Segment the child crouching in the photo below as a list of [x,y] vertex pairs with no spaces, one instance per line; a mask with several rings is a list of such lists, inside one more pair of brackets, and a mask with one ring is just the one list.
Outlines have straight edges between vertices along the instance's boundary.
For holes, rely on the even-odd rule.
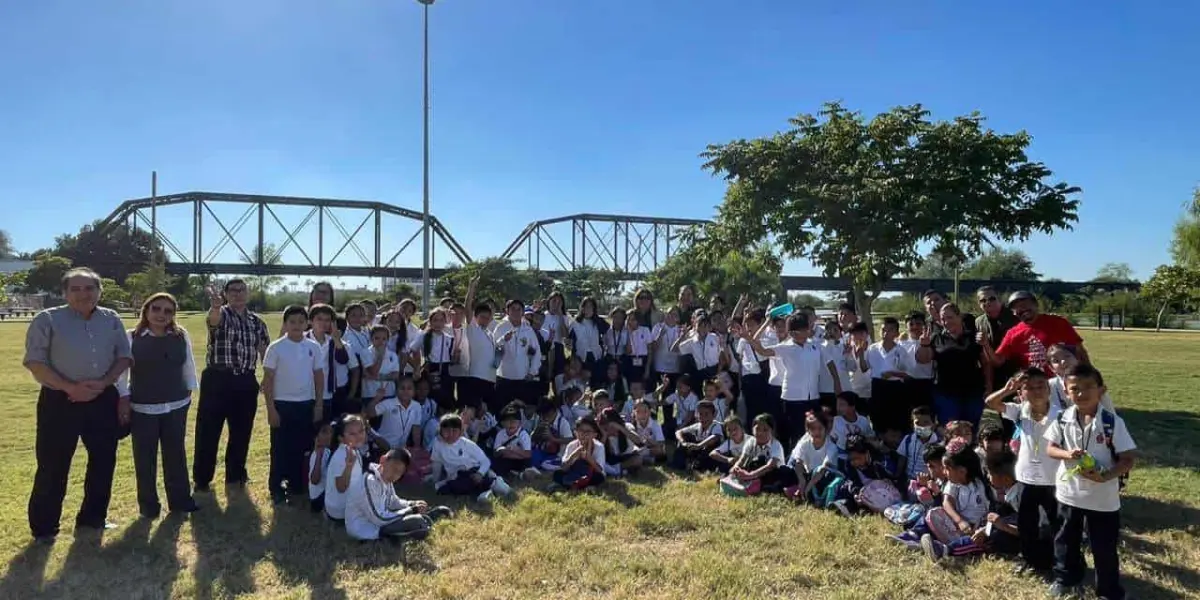
[[695,422],[676,431],[677,444],[671,462],[673,468],[681,470],[706,471],[716,470],[716,464],[709,456],[710,451],[721,443],[723,435],[721,424],[715,421],[716,409],[712,402],[703,401],[698,404],[696,411],[698,418]]
[[371,464],[365,474],[347,493],[345,513],[346,532],[352,537],[359,540],[374,540],[384,537],[423,539],[428,536],[434,522],[439,518],[452,516],[452,511],[448,507],[442,506],[431,508],[423,501],[410,501],[399,498],[395,491],[395,485],[404,475],[411,461],[411,456],[405,448],[395,448],[383,454],[378,464]]

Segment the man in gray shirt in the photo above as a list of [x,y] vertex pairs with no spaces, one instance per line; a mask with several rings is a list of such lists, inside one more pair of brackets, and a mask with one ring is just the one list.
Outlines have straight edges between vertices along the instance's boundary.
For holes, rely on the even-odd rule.
[[77,268],[67,272],[61,281],[66,305],[45,310],[36,315],[28,329],[23,364],[41,385],[37,407],[36,448],[37,469],[28,508],[30,526],[34,538],[50,540],[57,535],[73,456],[81,437],[88,454],[83,501],[76,519],[76,528],[105,529],[121,426],[129,421],[129,406],[122,406],[114,383],[132,364],[130,345],[124,326],[117,312],[98,306],[101,290],[100,277],[91,269]]

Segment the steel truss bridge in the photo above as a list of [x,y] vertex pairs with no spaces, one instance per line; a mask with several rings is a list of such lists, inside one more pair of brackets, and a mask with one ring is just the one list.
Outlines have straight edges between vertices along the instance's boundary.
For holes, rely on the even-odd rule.
[[[421,243],[424,224],[422,213],[381,202],[203,192],[192,192],[124,201],[96,228],[101,234],[119,227],[149,231],[167,254],[166,270],[172,275],[221,274],[339,277],[421,278]],[[708,222],[703,220],[620,215],[578,214],[529,223],[506,248],[501,257],[517,260],[557,278],[570,271],[588,268],[615,271],[626,281],[641,281],[682,249],[681,232]],[[430,277],[439,278],[447,269],[435,267],[439,244],[451,262],[470,263],[473,258],[436,216],[429,217],[432,250]],[[1048,295],[1072,293],[1096,284],[1092,282],[1051,282],[959,280],[959,289],[970,291],[987,284],[1002,289],[1035,288]],[[784,275],[781,280],[786,290],[850,290],[850,282],[842,278]],[[884,291],[918,293],[931,288],[947,291],[955,287],[952,279],[897,278],[889,282]],[[1136,287],[1136,284],[1104,284],[1108,287]]]

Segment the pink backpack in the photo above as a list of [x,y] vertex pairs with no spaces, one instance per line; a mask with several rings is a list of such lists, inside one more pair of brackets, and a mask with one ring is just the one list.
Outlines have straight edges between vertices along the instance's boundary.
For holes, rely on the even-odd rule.
[[931,533],[934,538],[943,543],[949,543],[962,535],[949,515],[940,507],[929,509],[925,514],[925,522]]
[[881,513],[888,507],[902,501],[902,495],[891,482],[884,480],[873,480],[864,486],[860,493],[861,499],[861,505],[876,513]]

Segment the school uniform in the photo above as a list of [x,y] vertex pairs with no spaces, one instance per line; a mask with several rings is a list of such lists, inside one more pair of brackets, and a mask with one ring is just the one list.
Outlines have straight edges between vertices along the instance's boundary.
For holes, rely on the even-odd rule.
[[702,339],[697,339],[697,335],[694,331],[688,338],[680,342],[678,349],[681,354],[690,355],[696,367],[693,373],[695,378],[694,385],[715,376],[719,360],[720,350],[720,344],[717,334],[710,332]]
[[838,461],[837,446],[830,439],[826,438],[821,447],[817,447],[812,437],[806,433],[794,447],[787,460],[787,465],[795,470],[798,466],[805,475],[806,480],[811,478],[822,470],[836,470]]
[[495,435],[492,444],[492,462],[495,473],[501,476],[506,476],[512,474],[518,474],[532,466],[532,457],[524,459],[517,459],[500,456],[496,453],[504,449],[517,449],[532,452],[532,440],[530,434],[523,429],[519,429],[515,434],[511,434],[505,429],[501,428]]
[[[396,382],[390,379],[386,380],[367,379],[365,375],[369,368],[375,365],[378,355],[373,347],[361,353],[360,358],[364,373],[364,377],[361,386],[364,403],[368,403],[382,390],[382,398],[394,398],[396,394]],[[378,377],[385,377],[400,373],[401,368],[400,359],[398,355],[389,348],[385,348],[382,357],[378,370]]]
[[[552,479],[558,485],[572,489],[580,489],[597,486],[605,483],[607,467],[605,445],[597,439],[592,442],[592,459],[600,469],[595,469],[582,457],[578,457],[572,464],[554,472]],[[569,456],[580,449],[582,443],[578,440],[572,440],[564,450],[564,457]]]
[[735,345],[736,353],[740,364],[741,378],[741,391],[745,402],[747,419],[751,419],[760,414],[770,414],[769,395],[767,388],[767,374],[764,368],[766,361],[765,357],[760,357],[749,342],[743,339],[738,339]]
[[[346,514],[347,496],[351,488],[358,484],[363,475],[362,457],[359,451],[340,443],[332,454],[327,465],[324,481],[324,508],[326,516],[336,521],[344,521]],[[345,491],[338,491],[336,480],[346,473],[349,469],[349,482]],[[347,467],[346,462],[348,452],[354,456],[354,461]]]
[[889,350],[884,349],[882,341],[870,345],[866,351],[865,357],[871,372],[871,389],[870,416],[875,429],[882,432],[889,428],[895,428],[901,431],[906,431],[905,423],[911,424],[911,410],[906,399],[906,389],[902,379],[884,378],[885,372],[907,372],[908,354],[898,343]]
[[548,375],[552,378],[560,373],[564,372],[567,361],[565,353],[565,342],[570,334],[570,326],[573,322],[569,316],[545,313],[543,323],[543,328],[546,333],[545,339],[550,344],[549,351],[545,354],[549,369]]
[[196,507],[191,495],[185,445],[187,430],[187,417],[191,402],[191,393],[199,388],[190,337],[181,329],[157,337],[147,329],[137,334],[129,332],[129,340],[134,362],[132,367],[121,376],[116,385],[120,396],[129,398],[131,404],[130,431],[132,440],[139,509],[142,515],[153,517],[161,512],[157,488],[157,464],[160,445],[162,450],[163,475],[169,510],[189,512]]
[[[1049,379],[1049,385],[1051,392],[1051,403],[1056,405],[1060,410],[1064,410],[1069,407],[1074,405],[1073,401],[1067,393],[1065,381],[1062,377],[1056,376]],[[1116,410],[1110,395],[1107,391],[1101,396],[1100,406],[1105,409],[1115,414]]]
[[[328,477],[329,463],[333,453],[327,448],[322,448],[309,454],[308,469],[305,474],[308,481],[309,499],[312,512],[324,512],[324,504],[325,482]],[[321,466],[321,479],[314,483],[311,478],[311,474],[318,462]]]
[[430,396],[441,406],[447,410],[454,409],[454,383],[450,375],[450,368],[454,361],[454,337],[452,328],[445,328],[441,331],[433,332],[422,332],[409,342],[408,353],[419,355],[423,360],[421,377],[428,380],[430,387]]
[[653,394],[647,393],[641,398],[636,398],[631,395],[625,401],[620,411],[621,416],[628,422],[632,421],[634,417],[634,408],[639,400],[644,400],[649,404],[652,416],[655,409],[656,403]]
[[[904,371],[909,375],[909,379],[904,382],[906,406],[910,412],[912,408],[920,406],[933,406],[934,364],[932,360],[927,363],[921,363],[917,361],[916,355],[921,347],[920,340],[902,340],[897,342],[904,350],[906,354]],[[912,430],[910,418],[902,431],[908,432]],[[933,352],[932,346],[928,351]]]
[[573,356],[579,356],[585,368],[591,372],[593,383],[601,381],[603,376],[603,372],[598,372],[597,365],[605,355],[601,344],[602,332],[607,332],[608,324],[600,318],[590,319],[578,317],[570,323],[570,336],[573,341]]
[[[496,372],[497,378],[495,394],[489,410],[498,415],[502,408],[514,400],[520,400],[527,404],[536,404],[535,390],[531,379],[537,375],[542,356],[540,346],[540,341],[529,324],[525,322],[515,325],[507,320],[499,325],[493,335],[493,340],[500,359]],[[504,339],[511,331],[512,335],[510,339]]]
[[[1083,529],[1086,521],[1089,544],[1093,555],[1097,596],[1119,600],[1126,595],[1119,581],[1119,563],[1117,547],[1120,530],[1120,484],[1117,478],[1100,484],[1076,475],[1067,474],[1077,461],[1060,461],[1057,468],[1056,499],[1059,505],[1059,528],[1054,542],[1055,563],[1054,570],[1056,582],[1066,586],[1075,586],[1082,582],[1085,566],[1081,549]],[[1136,446],[1122,418],[1099,407],[1093,420],[1085,426],[1076,406],[1071,406],[1051,423],[1044,436],[1045,440],[1052,442],[1069,451],[1080,449],[1092,455],[1099,471],[1113,469],[1117,463],[1119,453],[1134,451]]]
[[[766,360],[767,384],[766,389],[768,394],[767,403],[767,412],[771,414],[777,424],[785,423],[782,400],[782,387],[784,379],[784,367],[782,359],[778,356],[771,356]],[[776,332],[772,329],[763,334],[761,342],[764,347],[778,345],[780,340]]]
[[643,381],[647,379],[650,358],[649,347],[651,339],[651,330],[647,327],[640,327],[631,331],[626,329],[624,333],[627,340],[625,347],[625,352],[621,357],[621,372],[626,381]]
[[819,399],[819,381],[821,370],[828,370],[827,356],[817,345],[809,341],[799,344],[790,339],[782,343],[773,345],[766,349],[772,350],[782,365],[783,378],[781,396],[783,403],[784,420],[777,423],[781,438],[788,439],[793,438],[797,440],[803,436],[805,419],[808,412],[820,410]]
[[[651,417],[645,424],[639,424],[635,418],[625,425],[631,431],[640,437],[645,442],[653,442],[659,445],[665,444],[665,437],[663,429],[659,422]],[[650,444],[646,443],[640,450],[641,455],[644,462],[653,462],[654,458],[650,448]]]
[[[709,471],[716,469],[717,465],[708,455],[712,448],[698,448],[694,450],[686,449],[678,444],[672,457],[671,467],[682,470]],[[705,427],[699,420],[692,424],[679,430],[678,434],[682,436],[685,442],[698,443],[715,436],[718,445],[724,436],[723,426],[718,421],[713,421]]]
[[320,359],[326,382],[320,396],[323,403],[323,414],[326,418],[335,416],[334,406],[344,406],[349,393],[349,372],[351,368],[357,367],[359,361],[345,341],[342,348],[337,348],[332,336],[326,335],[323,342],[317,340],[310,330],[304,335],[320,347]]
[[[447,443],[439,437],[434,443],[431,454],[433,469],[436,479],[435,488],[440,494],[459,495],[478,495],[490,490],[497,479],[491,472],[492,462],[476,443],[465,437],[461,437],[452,444]],[[478,483],[472,479],[476,473],[482,478]]]
[[333,415],[350,414],[357,414],[361,412],[363,404],[362,386],[364,370],[361,363],[361,358],[364,352],[369,351],[372,347],[370,330],[365,328],[357,330],[349,326],[344,335],[343,342],[349,349],[352,359],[348,366],[351,372],[358,373],[358,385],[348,390],[343,404],[339,405],[335,402]]
[[1017,453],[1016,480],[1021,484],[1019,502],[1017,506],[1017,524],[1020,540],[1021,552],[1026,563],[1036,570],[1049,570],[1053,565],[1053,546],[1040,535],[1041,516],[1043,511],[1049,521],[1052,532],[1057,530],[1058,516],[1058,504],[1056,499],[1057,479],[1056,472],[1060,461],[1049,457],[1049,443],[1044,436],[1050,427],[1059,417],[1061,410],[1052,399],[1047,414],[1040,420],[1033,419],[1028,403],[1005,403],[1001,414],[1005,419],[1014,423],[1019,433],[1020,446]]
[[740,441],[734,441],[732,437],[724,438],[713,451],[731,461],[728,463],[722,463],[718,461],[714,461],[717,470],[723,474],[727,474],[734,464],[732,463],[741,456],[742,449],[748,437],[744,435]]
[[[670,350],[679,336],[679,326],[668,326],[664,323],[657,323],[652,330],[651,339],[656,344],[653,357],[653,371],[655,375],[655,382],[647,382],[647,389],[657,386],[665,374],[667,378],[667,385],[666,394],[672,394],[675,390],[675,384],[680,372],[680,353]],[[675,407],[664,402],[661,407],[665,434],[673,437],[675,429],[675,421],[674,417]]]
[[604,440],[606,464],[605,475],[620,476],[622,472],[621,463],[641,453],[642,448],[632,443],[623,435],[606,435]]
[[379,427],[373,429],[373,433],[386,442],[389,448],[403,448],[415,444],[416,440],[422,437],[424,421],[424,409],[422,405],[413,400],[409,401],[407,406],[394,396],[383,400],[375,405],[374,411],[381,421]]
[[493,399],[496,378],[497,358],[496,344],[490,332],[472,320],[464,328],[462,338],[465,346],[460,355],[467,358],[467,375],[457,380],[458,403],[463,404],[472,404],[476,403],[496,409]]
[[680,397],[678,393],[674,393],[667,397],[665,403],[675,407],[676,416],[675,421],[676,428],[682,428],[689,424],[687,419],[690,417],[693,422],[697,419],[696,411],[698,406],[699,400],[694,393],[689,392],[686,396]]
[[[992,505],[992,501],[988,494],[988,483],[977,479],[965,484],[948,483],[944,490],[944,496],[953,497],[955,501],[955,508],[962,520],[969,524],[974,534],[974,530],[984,525],[988,513]],[[946,552],[952,556],[964,556],[981,553],[985,550],[985,546],[979,544],[974,541],[971,534],[965,534],[950,540],[946,545]]]
[[409,537],[420,539],[428,535],[433,523],[430,517],[418,513],[414,502],[402,499],[396,494],[395,486],[383,480],[380,465],[372,463],[366,472],[348,489],[345,510],[345,525],[347,533],[353,538],[359,540],[376,540],[383,536]]
[[310,338],[303,337],[297,342],[285,336],[269,344],[263,361],[264,367],[274,373],[272,402],[279,417],[279,426],[270,429],[271,453],[268,486],[275,501],[283,499],[285,482],[288,491],[294,494],[305,488],[303,469],[305,452],[312,446],[315,400],[322,391],[315,389],[314,374],[318,375],[325,381],[321,346]]
[[849,421],[840,415],[834,418],[828,437],[838,449],[839,460],[845,460],[847,456],[846,448],[848,438],[856,434],[868,439],[876,436],[870,420],[865,416],[858,413],[854,421]]
[[943,443],[940,436],[934,431],[928,439],[922,439],[915,432],[906,435],[902,440],[898,449],[899,455],[906,459],[906,472],[898,475],[902,476],[907,487],[907,482],[916,479],[918,475],[929,472],[924,457],[925,449],[931,445]]
[[786,467],[786,461],[783,447],[779,440],[772,437],[767,444],[759,444],[756,437],[747,435],[741,450],[737,465],[747,471],[753,471],[773,463],[774,467],[759,477],[763,491],[780,492],[786,487],[796,485],[798,481],[795,471]]

